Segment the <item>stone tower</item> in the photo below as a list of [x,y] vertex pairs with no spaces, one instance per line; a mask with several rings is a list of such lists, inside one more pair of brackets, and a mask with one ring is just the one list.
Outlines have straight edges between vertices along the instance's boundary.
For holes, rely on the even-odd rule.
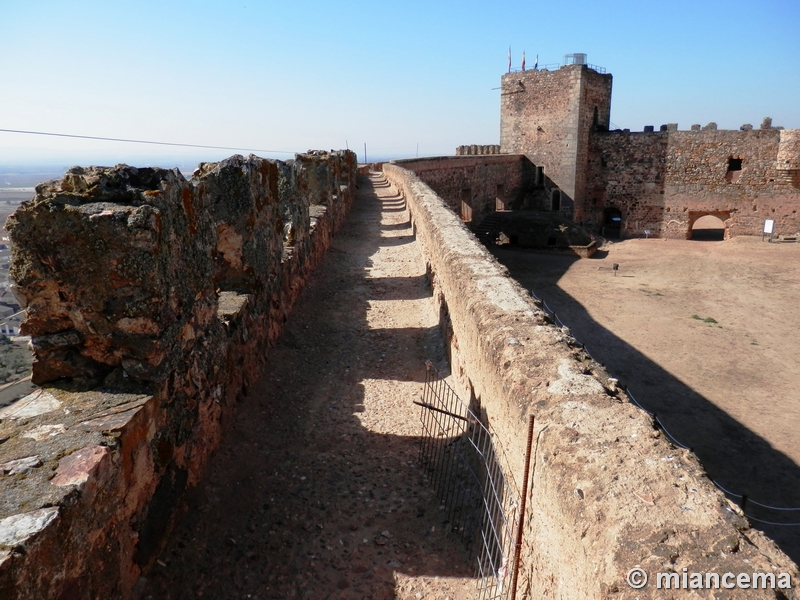
[[501,78],[501,149],[503,153],[524,154],[538,167],[543,168],[543,175],[551,187],[560,189],[559,198],[561,212],[577,221],[582,221],[586,196],[586,172],[590,133],[595,130],[608,131],[610,116],[612,75],[600,73],[586,64],[568,64],[556,70],[538,70],[508,73]]

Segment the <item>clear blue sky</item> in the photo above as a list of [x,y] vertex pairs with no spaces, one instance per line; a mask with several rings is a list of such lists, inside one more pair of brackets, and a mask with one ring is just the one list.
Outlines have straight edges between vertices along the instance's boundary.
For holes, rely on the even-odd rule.
[[[612,122],[639,131],[644,125],[677,122],[682,129],[712,121],[731,129],[772,116],[776,125],[800,129],[800,0],[692,0],[531,2],[523,1],[394,2],[180,1],[94,1],[0,0],[0,128],[290,151],[351,147],[362,157],[365,141],[369,158],[413,156],[419,143],[419,155],[452,154],[458,144],[499,142],[499,77],[506,71],[508,46],[512,46],[514,67],[519,67],[521,51],[526,51],[528,65],[559,63],[567,53],[581,52],[614,75]],[[0,164],[34,160],[75,163],[128,161],[133,164],[185,160],[217,160],[233,152],[163,148],[0,133]],[[267,157],[286,158],[289,154],[259,153]]]

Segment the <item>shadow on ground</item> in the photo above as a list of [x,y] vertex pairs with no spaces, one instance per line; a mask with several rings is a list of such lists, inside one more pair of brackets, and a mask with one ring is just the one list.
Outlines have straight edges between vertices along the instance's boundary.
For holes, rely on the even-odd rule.
[[[493,254],[523,286],[544,300],[570,330],[577,341],[585,343],[593,358],[605,366],[609,373],[631,389],[637,401],[647,410],[655,414],[673,436],[697,455],[711,478],[728,490],[772,506],[783,507],[800,507],[800,468],[793,460],[774,448],[764,439],[733,418],[593,319],[584,305],[558,287],[558,281],[578,257],[562,254],[546,254],[530,251],[492,247]],[[796,563],[800,563],[800,527],[781,526],[752,521],[752,525],[766,532]],[[781,523],[800,523],[800,511],[792,512],[767,510],[748,502],[747,514],[762,521]],[[733,501],[740,503],[740,497],[729,496]]]

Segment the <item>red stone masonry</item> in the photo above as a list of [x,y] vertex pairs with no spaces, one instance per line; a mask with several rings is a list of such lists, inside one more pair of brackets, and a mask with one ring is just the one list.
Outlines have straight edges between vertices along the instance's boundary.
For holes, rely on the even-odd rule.
[[741,235],[760,235],[766,219],[775,219],[775,233],[800,233],[800,131],[775,129],[767,119],[759,130],[743,127],[741,131],[720,131],[712,124],[705,127],[693,126],[691,131],[677,131],[677,125],[663,126],[659,132],[608,131],[611,105],[611,75],[601,74],[586,65],[567,65],[553,71],[532,71],[504,74],[501,81],[501,152],[508,154],[524,154],[544,174],[547,193],[561,198],[561,214],[599,233],[606,224],[605,212],[612,209],[622,212],[621,237],[650,235],[677,238],[689,238],[695,221],[705,215],[715,215],[723,220],[726,237]]
[[499,198],[507,210],[523,202],[534,177],[532,166],[524,156],[494,155],[465,156],[402,160],[393,162],[416,173],[421,179],[431,186],[456,214],[462,215],[462,201],[467,201],[471,209],[470,225],[478,225],[484,217],[498,209]]
[[[775,232],[786,234],[800,232],[800,182],[794,179],[795,170],[777,167],[793,167],[800,150],[797,146],[797,132],[772,129],[741,131],[703,130],[644,133],[613,132],[592,134],[588,176],[588,199],[584,214],[586,224],[599,227],[602,222],[602,209],[611,206],[621,210],[623,217],[623,236],[641,236],[646,228],[654,235],[675,238],[689,238],[693,222],[705,214],[717,215],[725,222],[726,236],[762,234],[765,219],[775,219]],[[733,165],[738,170],[729,170],[732,161],[742,163]]]
[[12,273],[29,314],[22,331],[31,335],[35,356],[33,379],[45,387],[0,412],[0,599],[130,598],[139,575],[150,566],[181,508],[185,492],[199,481],[241,397],[254,381],[299,292],[343,220],[356,194],[356,156],[351,152],[310,152],[287,162],[235,156],[219,163],[204,163],[188,182],[176,171],[127,167],[70,169],[63,179],[39,185],[35,199],[21,206],[6,224],[14,245]]
[[612,79],[611,75],[601,74],[585,65],[569,65],[554,71],[529,71],[503,75],[501,81],[501,123],[500,140],[503,153],[523,154],[537,166],[544,168],[544,173],[561,191],[566,202],[574,203],[579,217],[586,186],[584,175],[589,149],[589,131],[595,125],[607,128],[609,123]]

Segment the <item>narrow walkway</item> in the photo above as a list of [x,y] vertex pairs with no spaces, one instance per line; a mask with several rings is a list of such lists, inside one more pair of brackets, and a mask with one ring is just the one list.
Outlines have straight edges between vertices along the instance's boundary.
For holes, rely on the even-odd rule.
[[360,192],[348,220],[302,294],[260,380],[240,406],[237,419],[186,515],[138,596],[156,600],[196,598],[347,598],[461,599],[475,596],[471,565],[459,543],[445,534],[444,516],[417,463],[419,413],[412,401],[420,396],[426,358],[441,359],[444,351],[425,276],[425,266],[402,201],[379,174],[360,181]]

